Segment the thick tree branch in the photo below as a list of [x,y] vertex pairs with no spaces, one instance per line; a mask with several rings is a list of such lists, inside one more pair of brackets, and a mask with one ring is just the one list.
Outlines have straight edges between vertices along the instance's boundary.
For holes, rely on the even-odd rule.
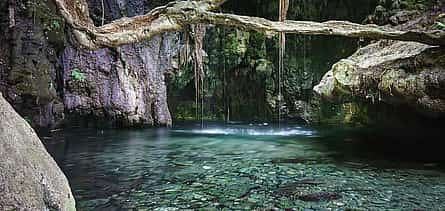
[[374,25],[364,25],[353,23],[346,21],[328,21],[323,23],[307,21],[293,21],[289,20],[282,22],[271,21],[263,18],[243,16],[208,12],[201,12],[187,22],[196,23],[194,22],[222,25],[235,27],[248,30],[253,30],[266,33],[271,32],[281,32],[305,35],[319,35],[340,36],[362,38],[377,39],[375,40],[384,39],[406,41],[413,41],[433,45],[445,45],[445,31],[402,31],[387,27]]
[[420,31],[401,31],[374,25],[363,25],[342,21],[330,21],[322,23],[305,21],[293,21],[277,22],[261,18],[210,12],[223,4],[226,0],[177,1],[154,9],[145,15],[128,18],[122,18],[105,25],[98,27],[94,26],[88,12],[88,6],[85,0],[55,0],[61,13],[73,29],[73,33],[80,44],[89,48],[94,49],[106,47],[112,47],[137,42],[148,39],[165,32],[177,31],[181,30],[183,26],[190,24],[210,24],[230,26],[248,30],[253,30],[268,33],[274,33],[281,32],[308,35],[333,35],[351,37],[360,37],[374,39],[386,39],[408,41],[414,41],[432,45],[445,45],[445,32],[441,31],[422,32]]

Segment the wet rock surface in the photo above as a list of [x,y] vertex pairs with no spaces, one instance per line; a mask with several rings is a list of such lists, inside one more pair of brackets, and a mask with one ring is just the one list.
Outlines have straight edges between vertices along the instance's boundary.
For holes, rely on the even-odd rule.
[[47,152],[34,131],[25,120],[21,118],[0,94],[0,190],[1,194],[0,199],[0,210],[50,210],[71,211],[75,211],[75,201],[66,178],[51,156]]

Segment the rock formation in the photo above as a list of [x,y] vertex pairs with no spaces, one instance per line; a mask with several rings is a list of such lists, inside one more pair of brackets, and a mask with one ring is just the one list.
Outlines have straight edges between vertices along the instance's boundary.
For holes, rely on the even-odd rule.
[[4,98],[0,95],[0,178],[0,210],[38,210],[71,211],[75,210],[75,202],[66,178],[51,156],[47,152],[34,131],[24,119],[19,116]]
[[[325,75],[320,84],[315,87],[314,91],[325,98],[337,100],[348,100],[357,99],[373,103],[384,102],[388,104],[414,108],[417,111],[427,117],[440,118],[445,116],[445,48],[432,46],[411,42],[389,41],[379,41],[360,49],[350,57],[342,60],[334,65],[330,71]],[[409,29],[423,27],[429,29],[436,27],[434,23],[442,18],[438,12],[428,12],[419,17],[405,23],[397,27],[404,29]],[[394,20],[394,17],[390,17],[389,20]]]
[[[100,126],[114,126],[123,127],[151,125],[171,125],[171,117],[167,103],[167,91],[164,79],[164,73],[169,70],[175,68],[172,61],[175,51],[177,38],[175,34],[166,34],[156,37],[149,41],[113,48],[94,51],[78,48],[70,33],[65,33],[64,28],[65,23],[61,17],[50,11],[55,10],[55,6],[52,2],[38,1],[31,3],[27,1],[16,1],[14,5],[9,5],[8,1],[0,2],[0,30],[6,33],[0,37],[0,48],[10,50],[0,52],[0,91],[21,115],[35,128],[52,128],[57,127],[64,123]],[[104,21],[109,22],[123,16],[133,16],[144,13],[160,3],[151,3],[135,0],[121,1],[109,0],[104,2]],[[89,3],[92,17],[100,23],[102,14],[101,1],[90,0]],[[15,12],[14,18],[15,26],[10,26],[8,7],[12,8]]]
[[[0,31],[2,31],[2,36],[0,36],[0,74],[0,91],[4,96],[25,119],[37,127],[52,127],[60,123],[63,118],[63,113],[64,107],[58,94],[57,71],[58,67],[57,54],[55,46],[49,42],[48,38],[50,29],[49,22],[56,24],[55,20],[51,15],[43,17],[43,13],[47,11],[37,5],[35,10],[39,10],[42,16],[37,16],[37,14],[27,13],[25,10],[19,9],[25,5],[24,1],[17,1],[14,6],[15,12],[14,20],[15,24],[12,28],[8,24],[7,1],[0,2]],[[59,24],[57,32],[63,30]],[[47,19],[48,24],[42,22],[43,19]],[[62,37],[63,33],[56,36]]]
[[[160,37],[156,37],[148,43],[133,44],[115,48],[92,51],[84,49],[78,50],[68,43],[63,55],[64,73],[63,77],[64,99],[65,108],[72,114],[89,117],[101,120],[111,120],[119,126],[155,125],[171,125],[171,118],[167,103],[167,94],[164,73],[167,67],[167,63],[172,64],[169,60],[172,51],[170,47],[175,45],[171,43],[176,39],[174,35]],[[77,79],[73,76],[74,70],[83,75],[85,79]]]

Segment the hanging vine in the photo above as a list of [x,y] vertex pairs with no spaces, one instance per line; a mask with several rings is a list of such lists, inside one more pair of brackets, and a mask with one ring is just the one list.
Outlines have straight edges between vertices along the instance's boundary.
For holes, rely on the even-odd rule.
[[[201,113],[200,115],[201,119],[201,124],[203,120],[203,116],[204,92],[204,81],[205,73],[204,75],[203,56],[203,43],[206,30],[204,25],[202,24],[197,24],[193,26],[194,32],[194,69],[195,91],[195,100],[197,111],[200,107]],[[202,105],[198,106],[199,102]]]
[[[281,73],[282,74],[284,66],[284,57],[285,53],[286,37],[285,32],[280,32],[279,35],[279,57],[278,78],[278,101],[277,105],[278,111],[278,122],[280,126],[281,118],[282,96]],[[289,6],[289,0],[280,0],[279,3],[279,14],[278,21],[283,23],[286,19]]]
[[181,38],[182,42],[180,47],[178,59],[180,65],[184,70],[189,71],[189,70],[193,71],[193,76],[195,92],[195,118],[198,119],[203,117],[204,85],[204,78],[205,76],[203,60],[204,56],[204,47],[203,43],[206,30],[205,25],[201,24],[197,24],[195,25],[190,25],[184,28],[183,32],[181,34]]

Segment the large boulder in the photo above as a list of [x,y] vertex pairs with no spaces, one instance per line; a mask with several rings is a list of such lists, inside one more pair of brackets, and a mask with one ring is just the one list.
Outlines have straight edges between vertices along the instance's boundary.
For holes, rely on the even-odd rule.
[[19,116],[0,94],[0,194],[0,210],[39,210],[70,211],[75,210],[75,201],[66,178],[51,156],[47,152],[34,131],[24,119]]
[[415,108],[419,113],[429,117],[439,118],[445,116],[445,49],[412,42],[388,41],[380,41],[360,49],[350,57],[335,64],[318,85],[313,90],[325,98],[337,100],[361,99],[374,103],[382,101],[388,104]]

